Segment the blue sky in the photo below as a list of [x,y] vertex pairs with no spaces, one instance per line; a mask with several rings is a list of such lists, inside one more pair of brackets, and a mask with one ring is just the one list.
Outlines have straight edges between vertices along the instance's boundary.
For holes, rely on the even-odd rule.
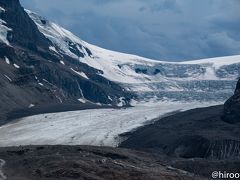
[[105,48],[123,52],[135,54],[146,57],[160,60],[177,61],[240,54],[240,13],[238,12],[240,8],[240,0],[203,0],[199,1],[191,0],[68,0],[20,0],[23,6],[61,25],[88,42]]

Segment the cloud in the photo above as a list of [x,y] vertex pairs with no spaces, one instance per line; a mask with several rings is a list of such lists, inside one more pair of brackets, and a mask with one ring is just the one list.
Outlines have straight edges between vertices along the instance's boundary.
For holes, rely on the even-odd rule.
[[73,32],[84,40],[102,47],[118,51],[135,54],[156,59],[174,61],[195,59],[229,55],[240,54],[240,50],[239,46],[240,42],[240,14],[238,13],[240,6],[240,0],[204,0],[200,1],[184,0],[93,0],[73,0],[69,1],[61,0],[48,0],[21,0],[24,6],[58,23]]
[[180,11],[180,7],[178,5],[177,0],[162,0],[164,1],[160,1],[156,2],[156,1],[151,4],[150,5],[150,9],[152,12],[167,11],[171,11],[179,13]]

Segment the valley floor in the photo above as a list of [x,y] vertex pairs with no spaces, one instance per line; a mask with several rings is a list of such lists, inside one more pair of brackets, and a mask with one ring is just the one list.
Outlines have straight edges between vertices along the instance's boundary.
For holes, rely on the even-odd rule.
[[26,145],[55,145],[59,144],[64,145],[84,145],[107,146],[116,147],[122,140],[118,135],[131,131],[139,127],[151,122],[155,119],[178,111],[183,111],[195,108],[216,105],[221,103],[213,102],[174,102],[164,101],[160,102],[156,101],[152,101],[148,102],[138,102],[133,108],[111,109],[96,109],[66,112],[46,114],[37,115],[19,119],[15,121],[0,127],[0,147]]

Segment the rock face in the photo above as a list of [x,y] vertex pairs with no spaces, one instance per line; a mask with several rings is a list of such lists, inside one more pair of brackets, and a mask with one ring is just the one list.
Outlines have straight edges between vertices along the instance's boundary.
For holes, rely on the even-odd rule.
[[235,124],[235,123],[239,123],[240,121],[240,81],[239,79],[234,95],[225,103],[224,107],[224,111],[223,120],[227,122]]
[[50,42],[38,31],[37,27],[33,21],[31,21],[28,15],[21,6],[19,2],[19,0],[1,0],[0,2],[0,6],[5,9],[5,13],[1,13],[1,19],[2,19],[6,22],[8,27],[12,29],[12,31],[9,31],[8,35],[8,39],[10,43],[14,46],[14,45],[18,45],[36,51],[41,49],[39,48],[43,48],[47,49],[50,44]]
[[17,109],[22,109],[34,106],[54,104],[63,104],[67,103],[84,105],[85,104],[93,104],[114,106],[121,102],[122,105],[127,105],[132,95],[124,91],[124,89],[117,84],[108,80],[101,76],[102,72],[78,61],[67,55],[58,55],[51,50],[52,44],[38,29],[36,25],[20,5],[19,0],[0,0],[0,6],[2,10],[0,12],[0,25],[8,29],[6,38],[8,42],[0,41],[0,95],[0,110],[1,108],[0,120],[6,118],[6,114]]

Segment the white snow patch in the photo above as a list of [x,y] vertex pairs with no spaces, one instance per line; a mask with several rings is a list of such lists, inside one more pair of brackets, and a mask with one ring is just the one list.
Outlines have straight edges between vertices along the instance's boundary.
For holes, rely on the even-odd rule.
[[111,97],[109,95],[108,98],[110,101],[113,101]]
[[61,64],[64,65],[65,65],[64,61],[60,61]]
[[86,103],[86,100],[82,98],[79,98],[78,101],[82,103]]
[[58,53],[58,52],[54,46],[49,46],[49,50],[53,51],[57,53]]
[[12,31],[12,29],[7,27],[6,24],[7,24],[4,20],[0,19],[0,41],[8,45],[10,45],[9,40],[8,42],[7,37],[8,31]]
[[37,25],[39,30],[56,46],[63,52],[68,55],[74,58],[78,58],[78,56],[71,52],[70,49],[69,43],[74,42],[79,42],[81,45],[82,43],[78,37],[72,35],[72,33],[65,29],[52,22],[48,22],[47,24],[42,24],[41,20],[45,18],[41,17],[34,13],[28,10],[25,10],[33,20],[34,20]]
[[0,6],[0,13],[5,12],[5,9],[4,8]]
[[[0,42],[2,42],[8,45],[10,45],[9,40],[8,42],[7,37],[8,31],[12,31],[12,29],[6,26],[7,24],[4,20],[0,18]],[[0,6],[0,14],[3,13],[5,13],[5,9]]]
[[37,83],[41,86],[45,86],[41,83]]
[[1,159],[0,160],[0,180],[6,180],[7,178],[5,174],[3,172],[3,167],[4,167],[6,163],[5,160]]
[[29,107],[30,108],[34,107],[35,105],[34,104],[30,104]]
[[5,77],[11,82],[12,82],[12,79],[11,78],[4,74]]
[[234,64],[239,64],[240,62],[240,55],[235,55],[237,56],[232,56],[218,57],[205,59],[195,60],[191,61],[179,62],[179,64],[200,64],[211,65],[213,66],[217,69],[225,65]]
[[18,69],[20,68],[20,66],[16,64],[13,64],[14,67]]
[[206,79],[212,80],[216,79],[216,80],[219,78],[216,78],[215,68],[213,67],[206,67],[206,72],[204,76],[206,77],[204,79],[208,80]]
[[62,98],[57,95],[54,96],[60,101],[58,102],[63,103],[62,99],[60,99]]
[[119,107],[121,107],[125,105],[125,100],[124,102],[125,98],[123,97],[119,98],[119,100],[120,102],[116,105]]
[[71,68],[71,70],[82,77],[86,78],[84,79],[89,79],[87,75],[83,72],[79,72]]
[[21,120],[14,123],[4,125],[0,127],[0,146],[7,146],[32,145],[54,145],[58,144],[71,145],[82,145],[113,146],[117,146],[120,141],[118,135],[132,130],[139,127],[152,120],[167,113],[179,110],[183,111],[194,108],[215,105],[220,103],[212,102],[207,102],[203,103],[199,102],[172,102],[165,101],[161,102],[138,103],[135,107],[119,109],[95,109],[69,112],[65,112],[48,114],[44,114],[23,118]]
[[10,60],[5,56],[5,62],[8,64],[10,64]]

